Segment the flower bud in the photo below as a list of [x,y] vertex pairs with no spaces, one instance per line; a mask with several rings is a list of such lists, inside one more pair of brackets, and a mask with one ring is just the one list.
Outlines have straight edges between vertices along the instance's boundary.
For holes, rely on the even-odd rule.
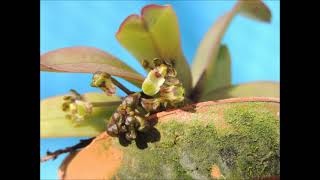
[[144,81],[142,85],[142,89],[144,93],[150,96],[152,96],[158,93],[161,87],[165,81],[165,77],[167,73],[167,66],[163,64],[154,69],[149,72],[148,75]]
[[135,93],[131,94],[124,98],[123,103],[125,105],[133,108],[136,107],[139,102],[139,100],[141,96],[141,94],[139,93]]
[[148,112],[154,112],[159,111],[161,101],[159,100],[161,99],[155,98],[149,99],[141,98],[141,104],[144,109]]
[[169,68],[168,67],[167,76],[172,77],[176,77],[177,75],[177,71],[173,68]]
[[153,68],[149,65],[151,64],[146,60],[142,60],[142,64],[143,68],[147,70],[148,71],[149,71]]
[[97,87],[101,89],[103,91],[108,95],[114,95],[116,92],[116,88],[114,84],[113,84],[111,80],[111,76],[107,73],[102,72],[99,72],[95,73],[92,79],[91,86],[93,87]]
[[125,121],[125,125],[129,126],[129,125],[133,123],[134,119],[134,117],[130,116],[128,116]]
[[66,96],[63,98],[64,102],[62,105],[62,109],[63,111],[68,113],[66,116],[66,118],[72,120],[76,122],[80,122],[83,121],[88,118],[88,117],[92,112],[92,104],[83,100],[82,99],[80,95],[73,90],[71,94],[72,95]]
[[108,126],[107,131],[107,132],[109,135],[114,137],[118,135],[119,134],[117,125],[115,124],[110,124],[110,126]]
[[177,78],[173,77],[169,77],[171,76],[167,77],[165,83],[164,84],[168,86],[173,86],[180,85],[180,82]]
[[160,94],[161,98],[167,101],[171,104],[179,103],[183,101],[184,99],[184,95],[185,91],[183,87],[181,86],[169,86],[167,87],[162,87]]

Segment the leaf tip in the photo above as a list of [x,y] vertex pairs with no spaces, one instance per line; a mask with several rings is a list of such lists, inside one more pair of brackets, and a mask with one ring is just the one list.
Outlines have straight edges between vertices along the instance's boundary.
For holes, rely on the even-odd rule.
[[271,11],[267,5],[261,0],[256,0],[250,1],[244,0],[240,0],[238,5],[241,7],[240,10],[240,14],[244,16],[250,17],[259,21],[267,23],[270,23],[272,18],[272,14]]
[[157,9],[161,9],[166,8],[171,6],[169,5],[160,5],[154,4],[150,4],[145,6],[141,9],[141,14],[142,18],[149,10]]
[[124,19],[126,20],[122,20],[124,21],[120,24],[118,31],[116,33],[116,38],[118,38],[118,36],[121,32],[125,26],[130,20],[135,19],[140,19],[141,17],[137,14],[133,14],[129,15],[129,16]]

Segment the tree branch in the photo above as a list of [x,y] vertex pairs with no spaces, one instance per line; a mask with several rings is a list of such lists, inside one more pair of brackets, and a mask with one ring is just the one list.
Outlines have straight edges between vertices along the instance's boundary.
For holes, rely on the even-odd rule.
[[77,144],[73,146],[64,148],[64,149],[57,150],[53,152],[47,151],[47,155],[41,158],[40,157],[40,162],[45,162],[51,159],[55,159],[60,155],[64,153],[68,153],[73,152],[77,150],[85,147],[91,143],[91,141],[96,137],[92,137],[92,138],[80,140],[81,141]]

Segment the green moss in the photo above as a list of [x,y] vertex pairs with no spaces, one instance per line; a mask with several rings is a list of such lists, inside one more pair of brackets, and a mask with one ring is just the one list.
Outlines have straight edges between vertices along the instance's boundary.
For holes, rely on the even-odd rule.
[[[130,145],[126,147],[120,146],[125,152],[123,163],[119,170],[117,176],[123,179],[211,179],[211,171],[213,164],[217,165],[225,178],[230,179],[246,179],[258,176],[279,175],[279,121],[274,114],[269,111],[262,103],[243,103],[240,105],[225,106],[223,116],[219,119],[225,121],[231,126],[233,130],[223,135],[217,134],[218,127],[215,126],[214,121],[204,121],[194,120],[194,116],[203,115],[203,113],[195,112],[189,122],[180,122],[173,118],[167,122],[159,122],[156,127],[158,131],[158,141],[150,143],[151,140],[144,139],[147,146],[142,148],[140,142],[134,142]],[[218,110],[210,109],[210,114],[216,114]],[[221,106],[218,111],[221,111]]]
[[231,147],[230,149],[236,151],[238,155],[233,160],[235,167],[243,178],[249,178],[255,176],[262,176],[279,175],[280,173],[279,161],[280,157],[279,150],[280,150],[279,143],[279,121],[274,114],[265,108],[261,108],[261,103],[249,103],[245,106],[238,106],[228,109],[224,112],[225,118],[231,125],[236,127],[232,136],[228,136],[221,138],[220,145],[223,150],[226,147]]
[[160,141],[153,143],[149,143],[147,148],[143,149],[137,147],[137,141],[127,147],[122,147],[126,152],[124,159],[124,163],[119,172],[118,175],[121,179],[136,179],[192,179],[187,174],[183,167],[179,163],[179,152],[177,143],[179,142],[179,136],[183,133],[185,128],[179,123],[174,121],[171,123],[167,123],[159,126],[159,128],[163,129],[160,139]]

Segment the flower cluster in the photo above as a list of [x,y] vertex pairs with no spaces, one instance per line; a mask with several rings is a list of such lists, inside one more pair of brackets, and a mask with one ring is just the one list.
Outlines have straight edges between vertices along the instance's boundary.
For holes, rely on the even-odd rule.
[[141,93],[137,92],[138,93],[131,94],[124,98],[124,99],[110,119],[110,120],[107,126],[107,133],[111,136],[116,137],[114,136],[118,136],[122,133],[126,134],[125,135],[125,138],[130,141],[135,139],[137,135],[137,131],[142,131],[147,130],[148,126],[145,122],[145,118],[147,114],[147,113],[141,106],[140,101],[141,97]]
[[[119,88],[127,92],[128,96],[124,97],[122,102],[112,116],[107,124],[106,131],[109,135],[114,137],[122,135],[129,141],[136,139],[138,132],[142,132],[149,129],[150,125],[145,119],[151,114],[162,111],[169,108],[175,108],[183,105],[184,101],[184,89],[181,82],[177,78],[177,73],[172,62],[168,60],[162,60],[158,58],[154,59],[152,64],[147,63],[146,61],[143,63],[146,69],[150,70],[142,85],[142,92],[138,92],[134,93],[126,89],[121,85]],[[63,111],[69,113],[65,116],[77,125],[87,119],[92,112],[92,110],[94,103],[90,103],[84,100],[79,93],[71,89],[71,95],[65,96],[63,105],[62,106]],[[99,88],[109,96],[115,94],[115,83],[119,85],[120,84],[107,73],[103,72],[98,72],[93,75],[91,86]]]
[[63,97],[64,102],[62,105],[62,110],[67,113],[66,118],[71,120],[76,123],[80,123],[84,121],[92,112],[92,107],[93,107],[91,103],[84,101],[80,94],[78,93],[74,90],[70,90],[70,95],[66,96]]
[[184,99],[184,89],[181,82],[176,78],[177,73],[173,66],[173,64],[169,61],[162,60],[158,59],[153,59],[153,68],[146,62],[143,63],[146,69],[150,69],[148,75],[143,83],[142,88],[143,91],[131,94],[124,98],[123,102],[117,109],[115,113],[111,117],[106,129],[107,133],[111,136],[118,136],[122,133],[124,133],[127,140],[130,141],[134,140],[137,136],[137,133],[143,131],[148,130],[149,125],[146,121],[146,117],[153,113],[159,112],[169,108],[179,107],[179,106],[183,105]]

